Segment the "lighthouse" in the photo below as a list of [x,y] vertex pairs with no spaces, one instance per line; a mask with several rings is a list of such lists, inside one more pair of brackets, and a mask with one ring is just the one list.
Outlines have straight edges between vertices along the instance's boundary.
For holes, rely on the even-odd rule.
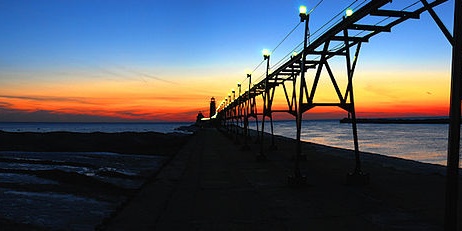
[[216,108],[215,99],[213,96],[210,101],[210,112],[209,116],[210,118],[214,116],[216,112]]

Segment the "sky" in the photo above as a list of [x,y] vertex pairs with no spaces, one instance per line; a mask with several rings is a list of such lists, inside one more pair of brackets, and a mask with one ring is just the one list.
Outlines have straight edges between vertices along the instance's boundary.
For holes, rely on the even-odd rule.
[[[342,0],[324,0],[315,8],[320,1],[284,0],[219,1],[215,0],[177,1],[140,0],[134,1],[112,0],[2,0],[0,7],[0,121],[33,122],[193,121],[200,110],[208,117],[209,99],[214,96],[219,103],[240,82],[246,86],[246,74],[249,70],[257,81],[264,73],[261,51],[265,48],[272,50],[271,66],[293,51],[303,38],[303,28],[299,25],[298,6],[304,5],[313,10],[310,15],[310,32],[314,35],[319,28],[352,3],[356,5],[364,1]],[[381,33],[362,46],[354,78],[357,115],[364,117],[446,116],[448,112],[451,57],[451,46],[426,11],[419,20],[409,20],[393,28],[392,33]],[[306,113],[305,118],[342,118],[346,113],[334,108],[320,108]],[[450,0],[435,9],[451,32],[454,0]],[[321,85],[316,100],[327,101],[332,100],[332,90],[321,79]],[[284,97],[278,92],[274,107],[284,107]],[[406,6],[416,1],[402,0],[393,3]],[[345,62],[333,60],[333,65],[341,70]],[[281,46],[277,46],[292,29],[294,30]],[[287,118],[286,114],[275,118]]]

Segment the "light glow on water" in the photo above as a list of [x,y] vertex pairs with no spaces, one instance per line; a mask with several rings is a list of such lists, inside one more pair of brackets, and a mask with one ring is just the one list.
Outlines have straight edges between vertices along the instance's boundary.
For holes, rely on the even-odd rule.
[[[446,165],[447,147],[448,125],[444,124],[358,124],[358,135],[360,151],[380,154],[434,164]],[[301,137],[303,141],[306,141],[336,147],[354,150],[352,129],[351,124],[345,124],[341,123],[337,120],[327,120],[325,121],[303,121]],[[274,121],[274,134],[296,139],[296,130],[295,121]],[[255,123],[251,123],[251,128],[255,129]],[[268,128],[264,132],[271,132]],[[269,126],[264,127],[269,128]]]

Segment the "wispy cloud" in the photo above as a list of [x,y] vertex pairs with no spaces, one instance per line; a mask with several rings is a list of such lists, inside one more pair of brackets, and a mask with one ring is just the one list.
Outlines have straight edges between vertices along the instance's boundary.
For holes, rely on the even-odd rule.
[[46,110],[28,111],[20,110],[5,108],[0,107],[0,121],[5,122],[118,122],[131,121],[120,117],[110,116],[104,116],[91,114],[73,113],[61,113],[53,111]]
[[71,102],[69,101],[83,103],[88,103],[90,102],[88,98],[80,97],[66,97],[46,96],[26,96],[8,95],[0,95],[0,98],[15,99],[27,100],[36,101],[47,101],[66,102]]
[[163,82],[173,84],[179,84],[173,81],[167,80],[165,78],[159,77],[155,75],[144,73],[140,71],[129,68],[124,66],[118,65],[118,67],[128,72],[136,75],[140,77],[141,78],[147,78]]

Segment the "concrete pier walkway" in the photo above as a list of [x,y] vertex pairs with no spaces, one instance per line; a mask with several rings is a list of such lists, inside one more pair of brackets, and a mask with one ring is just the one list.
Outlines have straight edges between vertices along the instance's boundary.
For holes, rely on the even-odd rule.
[[[308,160],[301,163],[302,171],[307,177],[308,186],[296,188],[288,186],[287,176],[291,174],[294,163],[291,159],[294,153],[295,145],[293,140],[279,137],[277,141],[278,150],[265,152],[269,159],[264,162],[257,162],[255,157],[260,147],[252,142],[251,151],[240,151],[241,146],[215,129],[200,130],[170,163],[150,182],[113,218],[102,228],[106,230],[420,230],[442,230],[444,211],[444,168],[437,166],[375,155],[365,154],[363,158],[364,171],[371,174],[371,183],[366,186],[346,186],[346,175],[354,166],[353,154],[351,151],[306,143],[302,146]],[[269,144],[268,138],[265,144]]]

